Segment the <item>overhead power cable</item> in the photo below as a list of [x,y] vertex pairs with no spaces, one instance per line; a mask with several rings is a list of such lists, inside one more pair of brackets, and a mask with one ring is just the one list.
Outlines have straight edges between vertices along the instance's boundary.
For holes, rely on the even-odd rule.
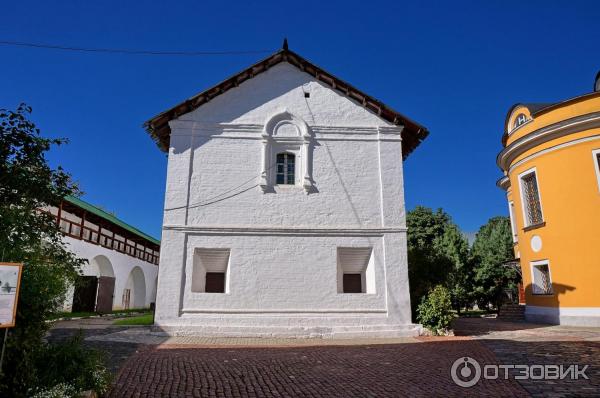
[[67,51],[78,52],[105,53],[116,54],[141,55],[172,56],[201,56],[224,55],[239,55],[254,54],[269,53],[273,51],[265,50],[251,50],[229,51],[162,51],[131,49],[105,48],[80,47],[60,45],[15,41],[0,40],[0,45],[9,46],[27,47],[31,48],[48,49]]

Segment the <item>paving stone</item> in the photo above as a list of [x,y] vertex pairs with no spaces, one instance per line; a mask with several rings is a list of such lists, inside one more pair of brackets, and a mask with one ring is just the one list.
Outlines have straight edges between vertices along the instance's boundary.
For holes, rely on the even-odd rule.
[[[393,339],[362,339],[340,340],[314,339],[260,339],[193,337],[165,337],[153,335],[147,328],[121,328],[86,325],[84,344],[107,352],[112,370],[119,369],[110,397],[299,397],[499,396],[572,397],[600,396],[600,328],[570,328],[477,318],[460,320],[455,326],[455,336]],[[450,370],[454,361],[465,356],[474,357],[481,365],[492,364],[590,365],[586,373],[590,380],[515,380],[513,371],[509,380],[481,380],[471,388],[458,387],[451,379]],[[53,329],[49,340],[58,341],[73,335],[78,330],[70,325],[68,329]]]

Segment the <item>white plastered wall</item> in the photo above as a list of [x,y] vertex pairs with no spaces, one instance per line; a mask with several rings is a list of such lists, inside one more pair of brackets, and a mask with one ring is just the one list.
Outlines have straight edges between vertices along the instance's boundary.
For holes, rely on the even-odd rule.
[[[135,290],[133,289],[130,308],[134,308],[134,303],[141,307],[149,307],[151,302],[156,302],[156,281],[158,273],[158,266],[149,263],[128,255],[97,245],[81,240],[68,237],[63,237],[64,241],[68,243],[70,248],[77,256],[88,260],[87,264],[82,268],[83,275],[90,276],[115,276],[115,286],[113,302],[113,309],[122,309],[122,296],[125,288],[135,286],[137,281],[138,291],[138,300],[134,302]],[[72,304],[73,289],[71,289],[65,303],[65,309],[69,310]],[[143,288],[140,288],[142,281],[138,279],[143,273]],[[139,270],[132,276],[132,272],[135,268]],[[139,291],[144,290],[143,296]],[[109,269],[113,274],[111,275]]]
[[[406,253],[406,236],[402,170],[401,127],[394,126],[289,64],[282,63],[212,100],[200,108],[171,122],[172,132],[168,166],[156,320],[157,329],[173,334],[270,335],[287,333],[299,336],[317,336],[379,333],[383,335],[414,334],[417,330],[411,322]],[[311,134],[310,155],[314,190],[308,193],[300,186],[274,187],[273,191],[265,193],[259,187],[262,160],[262,136],[265,124],[283,111],[308,124]],[[337,287],[337,247],[373,247],[373,294],[339,294]],[[228,270],[228,294],[193,293],[191,288],[194,252],[198,248],[226,248],[231,250]]]

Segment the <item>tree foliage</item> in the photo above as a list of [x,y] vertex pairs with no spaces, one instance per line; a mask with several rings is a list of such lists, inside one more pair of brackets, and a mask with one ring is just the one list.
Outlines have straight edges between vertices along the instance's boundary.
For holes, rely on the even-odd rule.
[[44,336],[51,325],[45,321],[63,304],[69,283],[74,283],[84,260],[79,259],[62,243],[62,236],[53,217],[41,210],[50,205],[57,206],[65,195],[79,195],[78,189],[66,172],[59,167],[55,169],[50,167],[45,156],[51,147],[65,143],[64,139],[53,139],[42,137],[39,130],[28,118],[32,109],[22,104],[16,111],[0,110],[0,256],[4,262],[24,262],[19,301],[15,327],[10,330],[7,342],[2,374],[0,378],[0,396],[24,396],[28,388],[35,386],[37,379],[37,370],[34,363]]
[[511,289],[516,292],[516,285],[519,279],[515,270],[503,265],[514,258],[512,234],[509,217],[494,217],[481,227],[476,236],[471,253],[471,258],[474,265],[474,289],[473,293],[478,302],[482,304],[492,303],[498,307],[501,303],[504,295],[504,289]]
[[415,314],[416,307],[431,289],[438,285],[445,285],[451,293],[453,301],[458,308],[467,301],[469,288],[468,284],[470,272],[469,273],[468,253],[469,249],[467,240],[456,225],[452,223],[450,216],[441,209],[435,211],[422,206],[418,206],[407,214],[408,236],[407,234],[408,250],[409,276],[412,308]]

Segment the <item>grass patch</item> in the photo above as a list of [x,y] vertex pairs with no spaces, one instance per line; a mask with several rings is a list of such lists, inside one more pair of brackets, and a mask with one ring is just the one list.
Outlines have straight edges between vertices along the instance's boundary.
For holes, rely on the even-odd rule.
[[[101,315],[94,312],[60,312],[55,314],[48,319],[52,320],[59,319],[84,318]],[[115,310],[109,313],[102,315],[125,315],[134,313],[135,314],[151,314],[151,311],[148,309],[125,309],[121,310]]]
[[83,318],[97,315],[96,313],[92,312],[60,312],[51,316],[50,319],[69,318],[79,318],[79,317]]
[[114,325],[125,326],[143,325],[144,326],[153,325],[153,314],[149,313],[141,316],[137,316],[124,319],[117,320],[113,322]]

